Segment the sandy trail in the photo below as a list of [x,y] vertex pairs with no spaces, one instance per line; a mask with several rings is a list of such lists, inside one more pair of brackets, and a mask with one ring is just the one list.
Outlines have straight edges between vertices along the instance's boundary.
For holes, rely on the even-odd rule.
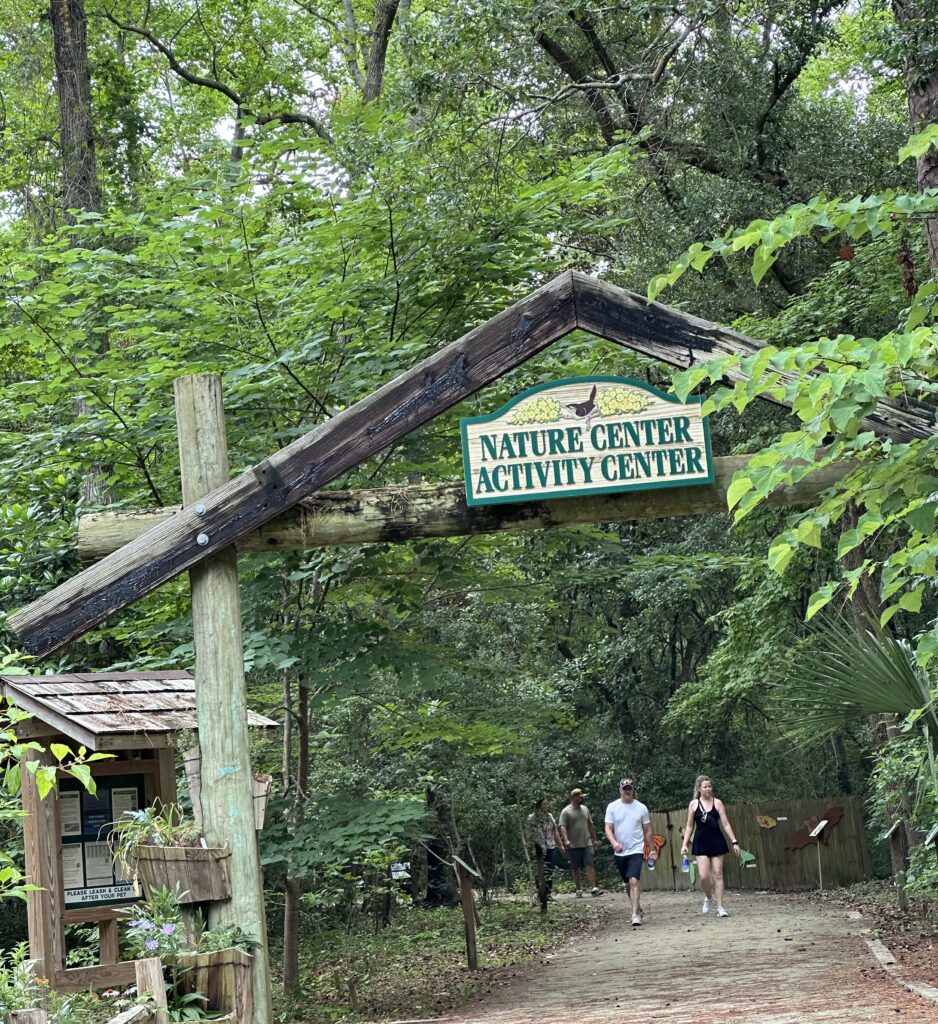
[[904,991],[879,968],[860,934],[863,921],[848,920],[843,911],[777,894],[735,893],[727,896],[728,920],[702,915],[696,894],[655,892],[643,895],[646,918],[641,928],[630,927],[625,897],[614,893],[590,902],[613,910],[592,935],[576,937],[509,987],[476,1000],[446,1018],[456,1024],[558,1024],[615,1021],[619,1024],[714,1024],[731,1021],[746,1024],[850,1024],[907,1020],[922,1024],[938,1024],[938,1005]]

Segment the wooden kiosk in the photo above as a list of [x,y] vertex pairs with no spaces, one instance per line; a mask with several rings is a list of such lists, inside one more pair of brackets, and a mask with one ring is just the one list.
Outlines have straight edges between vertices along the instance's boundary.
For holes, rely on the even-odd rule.
[[[40,890],[28,892],[28,929],[31,958],[36,962],[36,973],[49,978],[50,984],[61,991],[129,985],[135,982],[134,961],[119,962],[118,927],[119,913],[136,899],[132,882],[116,874],[107,842],[107,826],[125,812],[147,806],[157,798],[168,804],[176,801],[175,751],[168,745],[177,732],[197,729],[194,679],[185,671],[163,671],[30,676],[0,675],[0,695],[34,717],[18,725],[18,736],[43,743],[58,742],[115,755],[90,766],[97,785],[97,796],[87,793],[77,781],[63,775],[56,794],[41,799],[32,773],[22,772],[26,875]],[[99,964],[90,967],[66,968],[65,925],[96,923],[100,938]],[[248,726],[276,729],[277,723],[248,710]],[[39,757],[45,765],[56,763],[48,751]]]

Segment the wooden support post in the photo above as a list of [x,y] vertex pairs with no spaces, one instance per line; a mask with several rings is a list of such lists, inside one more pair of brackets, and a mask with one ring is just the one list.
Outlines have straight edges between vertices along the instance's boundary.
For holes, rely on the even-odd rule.
[[[236,553],[230,546],[190,570],[195,658],[195,679],[198,727],[201,752],[201,805],[203,833],[211,846],[230,846],[231,899],[210,905],[209,922],[212,927],[238,925],[261,944],[253,956],[254,1002],[253,1024],[270,1024],[272,1015],[271,990],[265,918],[263,882],[254,823],[253,789],[247,721],[242,629]],[[199,498],[228,482],[229,472],[220,376],[207,374],[183,377],[174,382],[183,502],[199,517]]]
[[15,1010],[8,1013],[5,1017],[6,1024],[47,1024],[49,1018],[46,1009],[29,1009]]
[[63,912],[64,907],[59,850],[60,835],[56,799],[54,793],[41,800],[34,775],[26,768],[26,762],[36,760],[42,765],[52,765],[54,760],[49,752],[28,751],[21,770],[25,860],[27,881],[41,888],[27,893],[27,912],[31,959],[42,962],[36,972],[51,978],[64,967],[65,960]]
[[118,922],[115,917],[110,919],[103,919],[98,922],[100,951],[99,956],[99,963],[103,965],[112,965],[118,963],[119,951]]
[[167,996],[162,963],[159,957],[155,957],[135,961],[136,983],[138,995],[147,994],[152,997],[152,1018],[155,1024],[169,1024],[169,1018]]
[[478,970],[478,963],[474,900],[470,876],[459,860],[455,860],[455,867],[464,919],[468,966],[470,970]]
[[905,852],[903,838],[903,819],[897,819],[886,833],[886,837],[889,841],[890,853],[893,865],[900,865],[894,876],[899,906],[902,911],[906,911],[908,904],[905,887],[906,883],[906,871],[901,867],[905,862]]

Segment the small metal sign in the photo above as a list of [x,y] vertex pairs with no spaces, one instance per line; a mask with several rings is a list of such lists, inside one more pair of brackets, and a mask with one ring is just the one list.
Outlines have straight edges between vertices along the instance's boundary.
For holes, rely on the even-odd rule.
[[700,414],[701,397],[682,402],[650,385],[627,378],[592,376],[564,379],[534,387],[516,396],[495,413],[460,420],[467,499],[469,506],[710,483],[714,480],[708,422]]
[[815,838],[819,836],[828,823],[828,819],[820,820],[813,830],[809,834],[809,838]]

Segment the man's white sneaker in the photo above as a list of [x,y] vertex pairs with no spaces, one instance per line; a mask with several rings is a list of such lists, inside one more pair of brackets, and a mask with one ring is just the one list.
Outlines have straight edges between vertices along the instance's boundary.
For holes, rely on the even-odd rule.
[[577,889],[575,893],[576,898],[580,898],[584,895],[583,894],[582,890],[578,889]]
[[642,922],[642,917],[638,914],[633,914],[631,921],[632,926],[639,926]]
[[710,907],[710,900],[706,896],[703,902],[701,914],[705,914],[709,913]]
[[591,895],[595,897],[603,894],[603,890],[598,887],[594,886],[591,890]]
[[726,910],[722,906],[717,908],[716,912],[716,916],[722,918],[730,916]]

